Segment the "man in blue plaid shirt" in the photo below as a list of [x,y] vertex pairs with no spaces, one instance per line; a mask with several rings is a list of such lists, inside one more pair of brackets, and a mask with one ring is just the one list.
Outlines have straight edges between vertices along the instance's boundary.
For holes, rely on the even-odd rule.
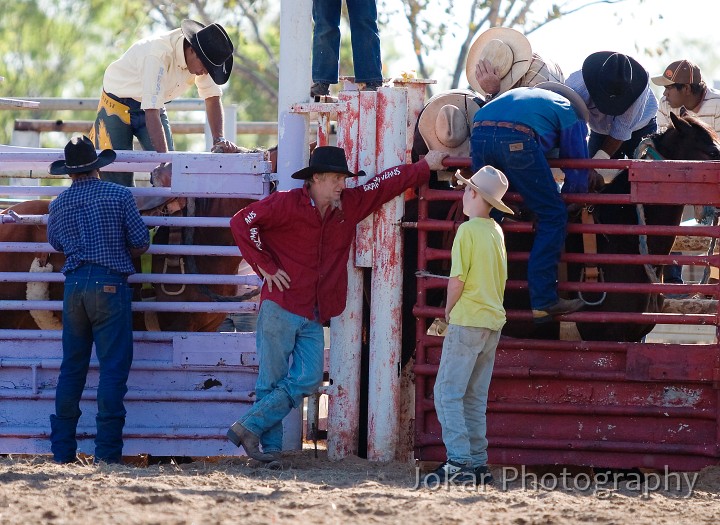
[[50,204],[47,230],[49,243],[67,258],[62,270],[65,277],[63,312],[63,357],[56,392],[56,414],[50,416],[51,428],[51,449],[56,462],[66,463],[75,461],[77,449],[76,431],[81,412],[79,405],[86,379],[94,341],[100,370],[97,392],[98,413],[96,419],[95,462],[119,463],[122,458],[122,434],[126,413],[123,401],[133,353],[131,305],[132,289],[127,283],[127,276],[135,271],[131,259],[143,253],[149,248],[149,235],[130,191],[118,184],[100,181],[98,169],[113,162],[116,156],[113,150],[104,150],[98,156],[92,142],[86,137],[75,137],[65,147],[65,159],[51,163],[50,174],[69,174],[73,183]]

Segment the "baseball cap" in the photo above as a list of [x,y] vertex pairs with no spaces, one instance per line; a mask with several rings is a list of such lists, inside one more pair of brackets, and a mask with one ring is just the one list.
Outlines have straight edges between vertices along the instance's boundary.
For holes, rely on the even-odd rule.
[[680,60],[673,62],[665,68],[664,73],[660,76],[652,77],[652,82],[657,85],[662,86],[667,86],[673,84],[699,84],[702,80],[701,72],[698,66],[687,60]]

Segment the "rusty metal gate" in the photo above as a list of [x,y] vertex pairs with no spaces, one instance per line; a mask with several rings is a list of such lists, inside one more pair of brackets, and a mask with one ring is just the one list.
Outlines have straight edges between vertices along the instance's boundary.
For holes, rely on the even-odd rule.
[[[694,470],[720,462],[720,427],[719,420],[720,356],[716,336],[712,344],[629,343],[590,341],[535,340],[501,337],[489,392],[487,416],[490,463],[535,465],[564,464],[626,468],[637,467]],[[693,162],[672,164],[648,161],[628,161],[632,191],[630,195],[572,196],[567,201],[618,203],[718,204],[718,164]],[[428,292],[445,287],[448,282],[435,276],[418,277],[418,298],[414,311],[417,318],[415,456],[419,460],[445,461],[445,451],[433,402],[433,388],[441,353],[442,337],[427,334],[431,319],[444,316],[444,307],[427,305]],[[428,232],[455,230],[457,223],[428,215],[429,202],[440,199],[459,199],[461,193],[423,188],[420,192],[418,269],[426,270],[430,261],[449,259],[449,250],[427,247]],[[564,320],[603,323],[649,323],[684,325],[718,325],[718,313],[698,314],[580,312],[566,316]],[[706,236],[717,239],[720,233],[718,226],[636,226],[608,227],[571,224],[567,231],[576,232]],[[718,255],[653,256],[605,255],[617,264],[669,263],[718,267]],[[669,291],[665,284],[559,283],[560,291],[597,291],[601,289],[629,292]],[[719,298],[718,284],[687,284],[681,289]],[[561,260],[568,262],[592,259],[592,255],[566,253]],[[530,319],[530,311],[508,310],[508,319]],[[530,231],[530,224],[515,224],[504,229]],[[527,283],[507,281],[508,290],[526,287]],[[588,167],[580,161],[564,161],[563,166]],[[468,159],[454,159],[458,165],[469,165]],[[509,253],[508,259],[519,256]]]

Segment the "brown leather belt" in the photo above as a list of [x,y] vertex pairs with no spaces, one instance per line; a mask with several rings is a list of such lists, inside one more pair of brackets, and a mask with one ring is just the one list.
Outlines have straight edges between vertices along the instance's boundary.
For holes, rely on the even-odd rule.
[[479,127],[483,126],[494,127],[500,127],[512,129],[516,130],[529,135],[535,138],[535,133],[533,129],[527,126],[520,124],[510,122],[496,121],[481,121],[473,123],[473,127]]

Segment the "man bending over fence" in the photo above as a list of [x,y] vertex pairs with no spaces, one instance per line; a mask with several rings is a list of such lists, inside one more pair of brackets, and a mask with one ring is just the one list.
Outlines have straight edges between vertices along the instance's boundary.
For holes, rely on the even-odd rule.
[[[224,114],[220,99],[222,90],[219,86],[228,82],[233,66],[233,44],[223,27],[218,24],[204,25],[192,20],[183,20],[181,28],[136,42],[117,60],[109,65],[105,72],[100,103],[90,137],[98,149],[133,150],[133,136],[139,140],[144,150],[165,153],[174,149],[173,140],[164,104],[184,94],[193,82],[197,87],[199,96],[205,100],[208,122],[213,138],[214,147],[235,146],[223,138]],[[113,172],[102,172],[102,179],[126,186],[134,186],[133,173]],[[159,168],[166,168],[164,162]]]

